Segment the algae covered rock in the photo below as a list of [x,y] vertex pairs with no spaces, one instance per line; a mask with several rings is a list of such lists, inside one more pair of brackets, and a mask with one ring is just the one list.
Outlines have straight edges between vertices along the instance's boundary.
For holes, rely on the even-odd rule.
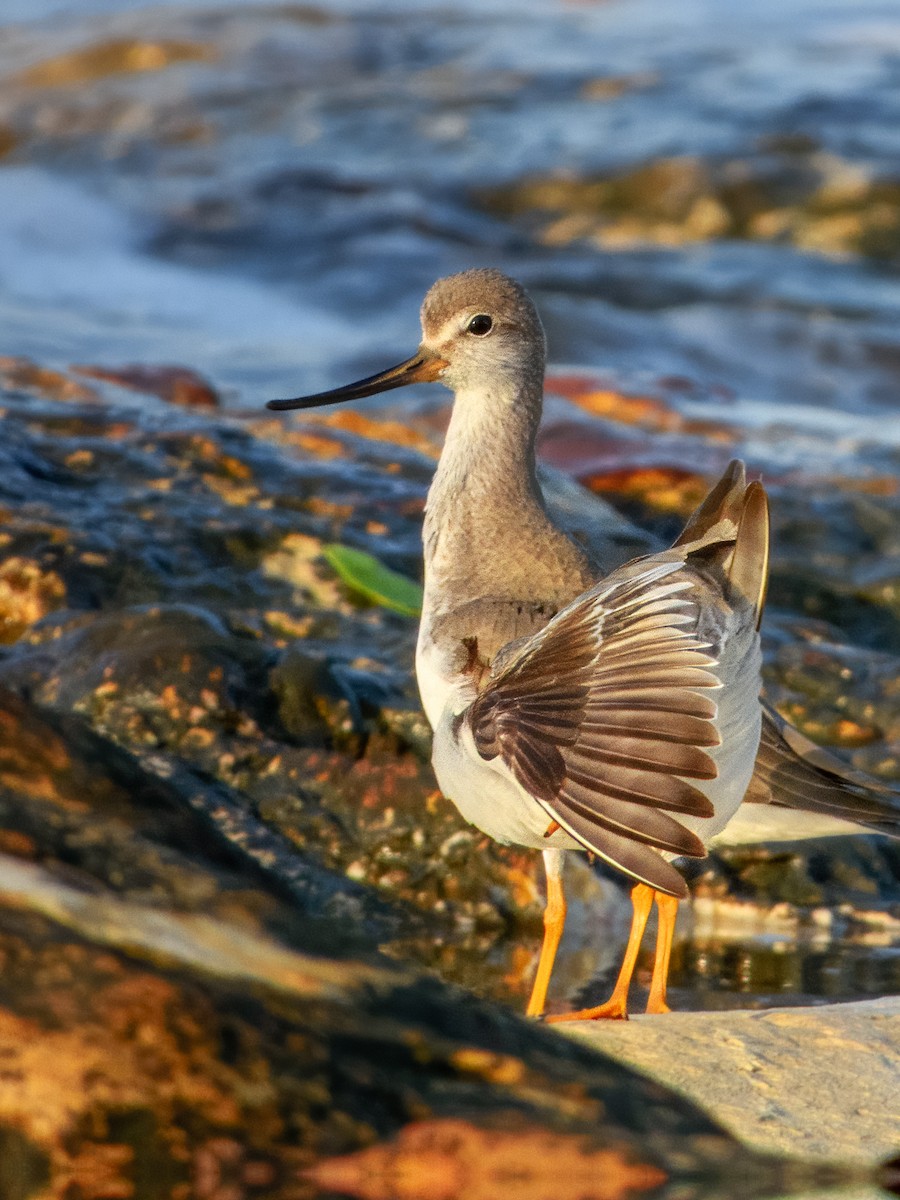
[[746,1152],[697,1109],[612,1061],[575,1050],[549,1031],[378,957],[375,946],[416,924],[364,886],[285,846],[234,794],[162,755],[126,751],[93,730],[82,717],[41,709],[11,691],[0,690],[0,1050],[4,1068],[0,1089],[0,1182],[13,1200],[102,1196],[205,1198],[222,1194],[290,1200],[314,1183],[356,1195],[350,1160],[410,1128],[456,1122],[457,1140],[440,1144],[451,1168],[463,1168],[459,1138],[515,1156],[539,1139],[583,1166],[604,1164],[622,1177],[615,1189],[581,1193],[604,1198],[654,1188],[677,1174],[719,1179],[723,1164],[738,1158],[760,1195],[780,1189],[791,1168]]
[[857,254],[894,262],[900,253],[900,180],[871,173],[812,144],[795,145],[785,141],[763,145],[745,157],[703,159],[689,155],[655,159],[620,171],[592,177],[536,176],[482,190],[475,197],[489,212],[526,222],[546,244],[556,246],[588,238],[607,248],[649,244],[673,246],[726,238],[787,243],[807,251],[831,255]]

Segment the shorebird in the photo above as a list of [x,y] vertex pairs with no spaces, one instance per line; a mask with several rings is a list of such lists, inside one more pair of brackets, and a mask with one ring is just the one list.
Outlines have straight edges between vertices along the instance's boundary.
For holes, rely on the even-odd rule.
[[[656,902],[659,922],[647,1012],[667,1012],[666,984],[676,908],[688,889],[672,860],[703,857],[716,837],[729,841],[728,826],[741,808],[767,812],[761,837],[774,825],[783,837],[816,835],[867,826],[900,833],[900,804],[886,788],[844,772],[836,759],[812,763],[802,754],[812,746],[761,703],[759,627],[768,575],[769,525],[766,493],[759,482],[747,483],[742,463],[732,462],[670,550],[636,559],[600,579],[582,550],[550,520],[536,475],[535,440],[542,410],[546,339],[537,311],[522,286],[494,269],[480,269],[440,279],[427,294],[421,310],[422,340],[417,353],[397,366],[333,391],[268,404],[278,411],[348,402],[414,383],[440,381],[456,394],[449,429],[427,500],[424,524],[424,597],[415,666],[423,705],[434,732],[433,763],[439,785],[467,820],[497,841],[541,850],[548,882],[543,942],[527,1014],[541,1016],[566,914],[561,868],[565,852],[579,849],[600,857],[632,879],[633,922],[621,970],[610,1000],[597,1007],[548,1019],[625,1018],[630,981],[649,914]],[[734,822],[737,841],[755,840],[753,819]]]

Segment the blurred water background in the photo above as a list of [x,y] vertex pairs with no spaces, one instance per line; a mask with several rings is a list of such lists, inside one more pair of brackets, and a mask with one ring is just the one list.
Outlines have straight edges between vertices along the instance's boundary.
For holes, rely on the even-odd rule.
[[88,361],[188,361],[239,402],[324,386],[408,352],[422,293],[438,275],[487,262],[507,269],[534,290],[548,327],[552,361],[609,370],[625,381],[681,375],[757,423],[790,418],[806,430],[896,446],[900,299],[900,15],[894,2],[818,0],[732,5],[725,0],[570,2],[558,0],[296,4],[188,2],[155,6],[109,1],[5,0],[0,55],[0,320],[4,349],[56,365]]

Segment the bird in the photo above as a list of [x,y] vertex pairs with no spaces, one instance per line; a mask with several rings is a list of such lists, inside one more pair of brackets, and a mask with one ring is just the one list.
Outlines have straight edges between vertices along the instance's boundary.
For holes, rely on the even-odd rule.
[[[646,1012],[668,1013],[667,980],[677,907],[689,890],[674,861],[702,858],[717,842],[763,840],[773,827],[789,838],[870,828],[900,836],[900,796],[814,747],[762,700],[760,630],[769,570],[769,506],[762,483],[747,480],[743,463],[732,462],[669,549],[634,559],[603,576],[581,548],[550,518],[537,476],[535,443],[543,405],[546,339],[536,307],[522,285],[494,268],[479,268],[442,278],[429,289],[421,308],[422,341],[413,357],[355,383],[313,395],[268,402],[278,412],[354,401],[415,383],[440,382],[455,394],[451,418],[426,504],[423,529],[424,585],[415,668],[423,706],[433,731],[432,761],[439,786],[467,821],[500,843],[541,851],[547,880],[543,941],[526,1014],[549,1020],[627,1018],[630,985],[649,914],[658,907],[657,940]],[[605,1004],[545,1017],[549,983],[566,916],[562,862],[570,851],[587,851],[631,879],[632,924],[618,979]]]

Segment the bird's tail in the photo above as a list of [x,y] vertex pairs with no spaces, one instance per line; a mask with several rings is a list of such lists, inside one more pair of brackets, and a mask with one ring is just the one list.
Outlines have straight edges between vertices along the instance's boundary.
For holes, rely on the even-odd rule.
[[732,460],[720,479],[691,517],[672,548],[681,548],[688,554],[708,552],[712,548],[718,548],[722,568],[732,588],[753,606],[759,628],[765,602],[769,567],[769,509],[765,491],[759,482],[747,483],[744,464],[739,460]]
[[763,701],[762,733],[753,777],[745,799],[747,803],[765,804],[818,814],[854,823],[877,832],[900,838],[900,791],[853,768],[806,737]]

